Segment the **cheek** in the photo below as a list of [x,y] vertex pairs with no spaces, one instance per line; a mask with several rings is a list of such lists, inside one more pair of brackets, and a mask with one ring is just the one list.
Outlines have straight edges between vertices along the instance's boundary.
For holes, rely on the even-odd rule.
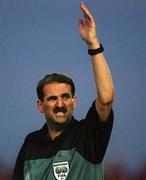
[[72,103],[71,102],[70,107],[74,109],[76,105],[76,104],[73,100]]
[[74,107],[73,103],[69,103],[66,107],[68,108],[66,109],[72,110]]
[[48,112],[52,111],[53,107],[53,106],[46,104],[45,103],[43,107],[44,111],[44,112]]

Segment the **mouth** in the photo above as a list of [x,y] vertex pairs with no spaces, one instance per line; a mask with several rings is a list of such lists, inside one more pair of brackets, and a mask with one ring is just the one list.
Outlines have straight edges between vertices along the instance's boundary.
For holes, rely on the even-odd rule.
[[63,112],[59,112],[55,113],[57,116],[64,116],[65,113]]
[[61,112],[56,112],[58,113],[55,113],[56,118],[59,119],[64,119],[65,117],[65,113]]

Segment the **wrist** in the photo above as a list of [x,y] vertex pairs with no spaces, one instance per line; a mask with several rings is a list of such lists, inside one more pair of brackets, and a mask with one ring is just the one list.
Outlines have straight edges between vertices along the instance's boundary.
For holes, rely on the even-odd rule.
[[104,48],[101,43],[98,48],[95,49],[91,48],[93,49],[88,49],[88,54],[92,56],[102,53],[104,50]]
[[89,43],[87,41],[87,45],[88,49],[96,49],[100,47],[100,43],[96,38],[95,40]]

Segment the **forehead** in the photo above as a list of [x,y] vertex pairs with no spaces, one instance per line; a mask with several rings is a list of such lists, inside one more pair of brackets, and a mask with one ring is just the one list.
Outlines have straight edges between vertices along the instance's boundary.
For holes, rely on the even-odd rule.
[[56,83],[49,83],[45,85],[43,89],[44,95],[48,95],[46,96],[53,95],[57,95],[55,96],[60,95],[66,93],[72,94],[71,93],[71,86],[69,84],[63,83],[58,83],[54,82]]

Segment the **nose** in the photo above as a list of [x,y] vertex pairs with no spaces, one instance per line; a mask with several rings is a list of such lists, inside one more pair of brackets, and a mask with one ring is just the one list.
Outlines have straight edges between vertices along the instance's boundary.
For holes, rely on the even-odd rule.
[[60,98],[58,98],[56,102],[56,106],[60,107],[64,106],[62,105],[64,104],[62,99]]

